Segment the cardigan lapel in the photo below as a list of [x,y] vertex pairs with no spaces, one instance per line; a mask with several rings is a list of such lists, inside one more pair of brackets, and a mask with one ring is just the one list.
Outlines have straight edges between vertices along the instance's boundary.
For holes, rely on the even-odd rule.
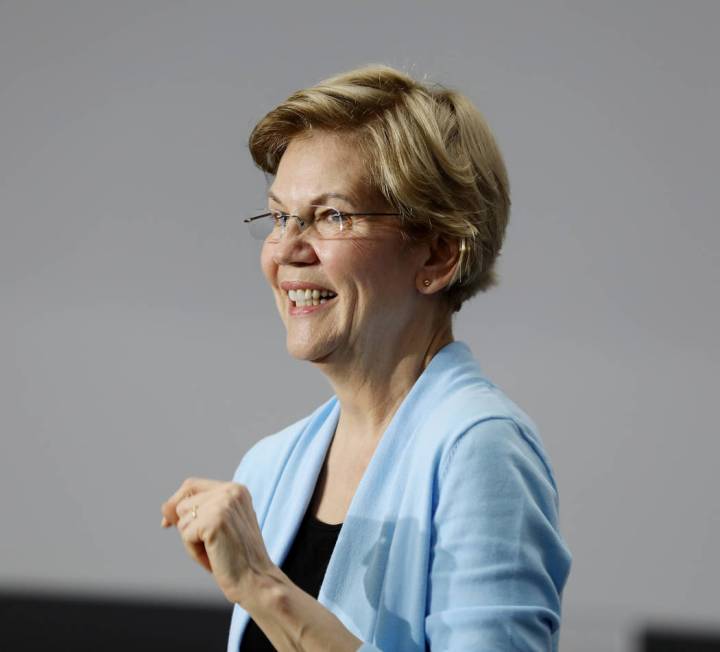
[[[277,483],[269,495],[267,507],[258,506],[256,511],[265,510],[265,516],[260,528],[270,558],[278,566],[282,565],[312,496],[321,468],[334,433],[339,415],[339,407],[336,399],[332,398],[318,409],[299,434],[283,468],[278,475]],[[227,650],[231,652],[237,652],[250,617],[247,611],[236,605],[233,612]]]
[[268,544],[268,555],[277,566],[282,566],[312,497],[329,447],[334,435],[339,415],[339,406],[337,400],[333,398],[310,420],[300,436],[280,476],[271,500],[271,506],[262,527],[263,538]]

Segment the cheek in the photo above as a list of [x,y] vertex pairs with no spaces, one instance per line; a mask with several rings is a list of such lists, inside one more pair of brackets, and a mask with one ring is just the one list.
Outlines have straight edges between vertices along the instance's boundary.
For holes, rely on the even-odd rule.
[[413,270],[401,258],[396,248],[388,246],[378,246],[378,242],[366,241],[347,242],[347,247],[338,248],[324,256],[323,265],[328,277],[336,282],[339,289],[344,290],[346,300],[354,295],[361,305],[396,304],[412,294],[414,283]]
[[261,251],[260,263],[262,271],[267,281],[272,285],[276,276],[277,266],[273,260],[272,253],[269,246],[264,245]]
[[369,277],[372,266],[376,266],[377,252],[371,241],[359,239],[342,242],[329,242],[326,246],[318,247],[318,256],[321,260],[323,269],[327,274],[339,279],[354,281]]

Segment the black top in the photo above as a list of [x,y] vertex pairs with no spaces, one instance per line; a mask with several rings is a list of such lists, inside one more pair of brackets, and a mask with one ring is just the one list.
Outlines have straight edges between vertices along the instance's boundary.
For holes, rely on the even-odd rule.
[[[299,527],[294,541],[281,568],[284,573],[298,586],[307,593],[317,598],[329,561],[342,525],[325,523],[315,518],[308,509]],[[276,650],[252,618],[250,618],[244,631],[240,646],[240,652],[273,652]]]

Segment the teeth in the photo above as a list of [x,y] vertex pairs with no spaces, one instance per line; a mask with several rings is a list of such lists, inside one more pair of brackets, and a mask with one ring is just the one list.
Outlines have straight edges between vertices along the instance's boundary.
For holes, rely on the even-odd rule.
[[304,289],[290,290],[287,292],[289,300],[295,303],[296,307],[315,306],[325,303],[329,300],[337,296],[334,292],[327,290],[310,289]]

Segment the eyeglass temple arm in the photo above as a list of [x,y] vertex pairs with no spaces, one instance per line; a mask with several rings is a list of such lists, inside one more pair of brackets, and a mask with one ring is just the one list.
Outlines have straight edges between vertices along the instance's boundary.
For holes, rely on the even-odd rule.
[[344,214],[351,216],[398,216],[402,213],[394,212],[351,212],[338,211],[339,213]]
[[248,223],[253,221],[259,219],[272,215],[272,213],[268,212],[253,217],[247,218],[243,220],[244,223]]

